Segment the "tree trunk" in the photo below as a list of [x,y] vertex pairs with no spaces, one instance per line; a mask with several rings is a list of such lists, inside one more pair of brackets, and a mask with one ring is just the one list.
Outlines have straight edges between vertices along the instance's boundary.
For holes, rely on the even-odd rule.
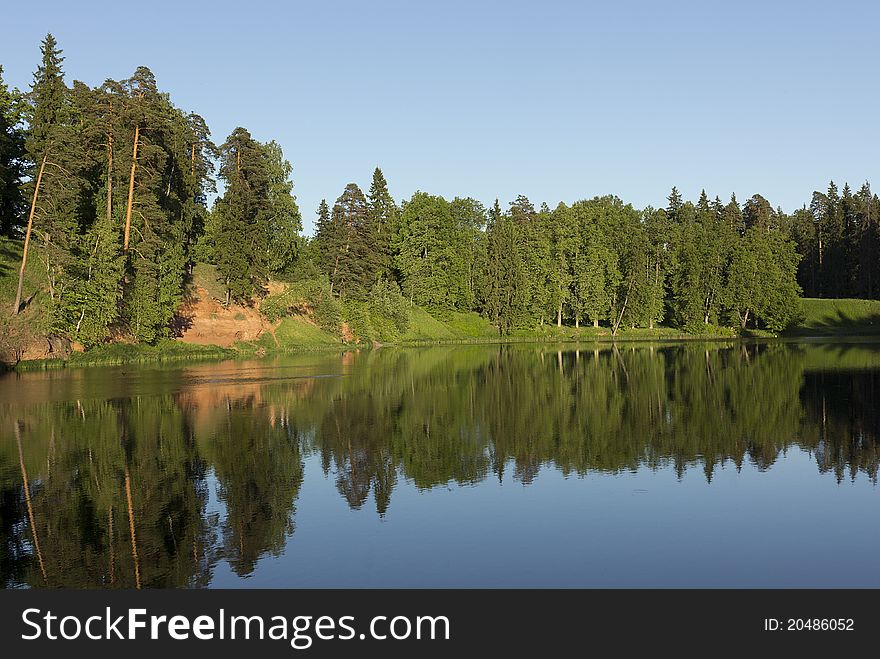
[[562,304],[560,303],[557,310],[557,327],[561,327],[562,325]]
[[593,322],[593,327],[595,328],[599,328],[599,323],[598,319],[594,319]]
[[131,218],[137,161],[137,155],[139,140],[139,125],[135,125],[133,149],[133,154],[131,166],[128,196],[124,231],[123,252],[128,253],[130,236]]
[[14,432],[17,445],[25,498],[35,551],[36,551],[41,572],[44,582],[48,580],[42,554],[36,529],[34,516],[29,487],[29,480],[24,462],[22,445],[21,440],[21,430],[18,419],[14,425]]
[[130,534],[133,560],[135,569],[136,588],[141,589],[139,565],[139,558],[137,550],[136,538],[134,522],[134,514],[132,501],[130,473],[126,464],[124,475],[128,513]]
[[579,329],[579,318],[577,315],[575,318],[575,328],[578,329]]
[[619,314],[614,324],[612,331],[612,336],[617,336],[619,327],[623,319],[626,308],[627,307],[629,294],[630,294],[634,283],[634,276],[630,280],[624,300]]
[[35,185],[35,187],[29,212],[28,221],[25,238],[16,296],[13,311],[13,315],[17,315],[20,310],[24,276],[28,254],[30,240],[38,195],[47,159],[48,154],[45,154],[42,160]]
[[745,330],[747,325],[748,320],[750,311],[749,309],[746,309],[744,314],[742,316],[741,325],[741,329]]
[[114,528],[113,509],[111,505],[108,514],[108,538],[110,569],[110,581],[111,585],[115,585],[115,563],[114,540]]
[[108,134],[108,157],[107,182],[106,217],[109,225],[112,219],[112,195],[113,179],[112,175],[113,165],[113,139],[112,132]]

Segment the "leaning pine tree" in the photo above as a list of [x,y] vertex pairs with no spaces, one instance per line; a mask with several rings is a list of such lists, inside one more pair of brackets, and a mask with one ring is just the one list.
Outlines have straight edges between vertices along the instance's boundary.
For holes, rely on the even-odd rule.
[[29,130],[26,140],[26,153],[32,167],[33,189],[29,210],[16,296],[12,312],[17,316],[21,307],[24,276],[36,212],[44,176],[49,158],[52,153],[55,129],[60,120],[67,92],[62,69],[63,57],[53,36],[48,33],[41,46],[42,62],[35,74],[30,94],[32,105],[29,120]]

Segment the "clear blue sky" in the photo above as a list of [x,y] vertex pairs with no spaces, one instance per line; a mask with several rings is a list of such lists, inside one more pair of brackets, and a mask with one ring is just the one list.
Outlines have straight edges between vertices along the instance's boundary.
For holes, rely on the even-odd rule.
[[25,88],[39,59],[39,40],[50,30],[64,49],[67,76],[93,85],[129,76],[137,65],[148,65],[177,105],[205,116],[218,143],[239,124],[262,140],[277,139],[294,168],[294,188],[309,233],[320,198],[335,199],[350,180],[367,189],[374,166],[381,166],[398,201],[419,189],[448,197],[473,196],[488,204],[498,196],[504,205],[518,194],[552,205],[611,192],[638,206],[663,204],[672,184],[693,200],[704,186],[711,196],[746,198],[757,191],[788,211],[801,205],[830,179],[856,187],[869,178],[880,191],[880,86],[878,82],[880,4],[864,2],[516,2],[384,2],[152,1],[137,2],[9,2],[0,11],[4,25],[0,56],[8,84]]

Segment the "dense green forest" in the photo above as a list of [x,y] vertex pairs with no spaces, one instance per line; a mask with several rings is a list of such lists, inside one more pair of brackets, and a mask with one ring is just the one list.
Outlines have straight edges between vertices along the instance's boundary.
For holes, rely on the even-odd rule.
[[[251,575],[260,556],[280,553],[295,532],[298,500],[306,469],[321,469],[350,508],[391,515],[396,492],[410,484],[422,490],[512,477],[526,487],[549,470],[580,476],[666,469],[711,481],[722,467],[768,470],[789,451],[808,450],[818,471],[838,480],[866,478],[876,483],[880,461],[880,412],[875,403],[879,354],[874,346],[716,343],[556,350],[541,345],[377,350],[293,357],[296,378],[279,378],[277,363],[250,372],[247,381],[228,379],[229,369],[220,363],[153,372],[146,380],[91,370],[60,378],[42,373],[27,374],[0,412],[0,586],[107,587],[198,586],[208,584],[217,561],[226,560],[237,575]],[[223,504],[223,515],[207,505],[213,490]],[[347,377],[301,377],[303,371]]]
[[[711,333],[719,327],[781,331],[799,318],[801,296],[880,298],[880,201],[866,182],[856,192],[832,183],[800,209],[788,214],[757,193],[741,204],[733,194],[727,202],[703,192],[696,201],[686,201],[675,187],[660,206],[639,209],[610,194],[551,207],[519,196],[504,208],[498,200],[488,208],[473,198],[447,199],[420,191],[398,204],[377,167],[367,192],[351,182],[333,203],[320,204],[314,237],[303,236],[301,214],[292,191],[291,167],[277,142],[261,143],[239,126],[218,147],[202,117],[176,107],[148,69],[140,66],[127,80],[109,80],[94,88],[65,78],[62,52],[51,34],[42,43],[42,60],[26,93],[7,87],[0,77],[0,233],[21,246],[20,275],[10,317],[39,305],[44,334],[66,337],[88,346],[116,340],[151,344],[178,331],[178,312],[196,263],[212,265],[225,303],[251,304],[266,297],[268,281],[287,282],[289,289],[266,305],[277,318],[306,308],[322,328],[337,333],[344,322],[356,338],[381,338],[405,332],[415,306],[435,314],[476,311],[503,333],[544,325],[601,326],[616,334],[621,328],[669,326],[693,333]],[[39,272],[39,285],[25,286],[27,272]]]

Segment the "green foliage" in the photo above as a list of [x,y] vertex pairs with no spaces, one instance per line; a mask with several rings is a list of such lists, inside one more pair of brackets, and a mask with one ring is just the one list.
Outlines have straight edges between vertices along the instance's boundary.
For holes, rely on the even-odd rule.
[[69,367],[103,366],[129,364],[145,364],[167,362],[226,359],[235,356],[234,351],[216,346],[195,345],[167,339],[157,341],[154,345],[120,343],[97,346],[83,353],[73,352],[65,363]]
[[497,199],[490,213],[486,234],[486,264],[481,308],[493,324],[497,327],[499,334],[507,333],[524,320],[528,303],[528,276],[520,238],[520,227],[508,216],[502,213]]
[[798,319],[800,289],[796,282],[797,260],[793,242],[785,239],[780,233],[757,225],[751,225],[735,249],[726,285],[727,303],[742,330],[747,328],[750,316],[757,327],[758,320],[767,329],[774,332],[780,332]]
[[331,215],[326,215],[326,203],[319,210],[319,218],[314,244],[316,263],[329,278],[331,289],[338,296],[346,295],[362,299],[382,273],[382,255],[377,243],[378,233],[371,219],[368,202],[360,188],[351,182],[334,204]]
[[340,302],[330,292],[329,282],[326,277],[315,279],[304,279],[288,284],[282,292],[268,296],[263,300],[260,306],[260,311],[271,320],[275,321],[292,315],[303,315],[312,318],[316,324],[324,330],[333,334],[337,334],[341,325],[342,309]]
[[406,332],[409,323],[408,304],[401,294],[399,287],[396,283],[381,279],[371,289],[369,301],[371,312],[375,315],[390,320],[397,332],[402,333]]
[[266,149],[252,138],[247,130],[238,126],[220,148],[221,160],[220,175],[226,184],[226,192],[216,203],[216,221],[211,223],[213,230],[213,259],[219,275],[227,290],[227,299],[245,302],[257,293],[261,293],[269,274],[268,254],[271,235],[269,229],[273,214],[270,198],[271,174]]
[[367,300],[347,300],[344,305],[344,315],[349,328],[359,342],[396,342],[408,331],[410,324],[409,304],[402,296],[396,283],[382,279],[373,286]]
[[[418,191],[398,208],[382,170],[375,167],[367,196],[355,182],[347,185],[332,207],[321,201],[314,240],[301,238],[301,218],[291,183],[292,168],[277,142],[259,143],[244,128],[236,128],[218,150],[202,117],[176,108],[148,68],[139,67],[130,78],[91,88],[82,83],[65,84],[62,52],[49,34],[27,99],[0,82],[0,232],[18,236],[39,167],[45,168],[35,209],[31,258],[43,279],[24,301],[40,305],[40,327],[91,346],[119,337],[154,343],[169,336],[190,275],[198,283],[200,268],[213,267],[216,273],[205,287],[214,298],[250,304],[263,295],[270,279],[294,284],[262,305],[273,320],[304,313],[329,332],[337,333],[345,317],[361,340],[397,341],[411,334],[414,310],[422,306],[437,317],[477,313],[484,319],[462,333],[483,335],[488,322],[500,336],[554,336],[548,326],[555,324],[560,335],[581,335],[580,323],[595,323],[593,335],[654,328],[660,323],[698,334],[715,333],[727,321],[743,330],[778,332],[798,321],[798,294],[880,296],[880,201],[866,183],[857,191],[830,183],[826,191],[814,193],[810,204],[789,216],[756,193],[741,206],[734,195],[727,204],[703,192],[692,202],[673,187],[664,209],[637,210],[616,197],[606,196],[538,209],[522,194],[504,212],[498,200],[489,211],[473,198],[446,199]],[[208,211],[207,199],[214,190],[214,161],[219,159],[223,193]]]
[[292,170],[291,164],[284,159],[281,147],[274,140],[264,145],[270,178],[268,192],[271,211],[266,229],[269,236],[267,254],[267,267],[269,274],[282,275],[291,269],[300,255],[303,241],[301,237],[302,223],[300,211],[292,192],[292,184],[290,177]]
[[403,206],[398,241],[397,268],[401,275],[401,288],[404,296],[415,304],[432,309],[466,308],[472,298],[473,222],[473,214],[480,211],[466,208],[462,199],[457,202],[454,215],[452,205],[441,197],[418,192]]
[[[66,325],[77,339],[86,346],[91,346],[101,342],[107,337],[109,328],[116,322],[119,316],[119,307],[122,291],[120,284],[124,268],[124,262],[120,248],[120,237],[116,227],[108,224],[105,218],[101,218],[87,235],[86,246],[93,246],[85,261],[88,269],[84,276],[80,276],[67,308],[74,316],[67,319]],[[75,314],[79,307],[79,316]]]
[[261,294],[270,275],[281,275],[293,267],[301,251],[301,215],[292,193],[291,166],[284,158],[280,146],[274,142],[262,144],[254,140],[244,128],[236,128],[220,149],[221,163],[220,174],[227,186],[223,197],[218,199],[206,220],[204,236],[199,243],[196,253],[216,264],[219,276],[226,289],[227,298],[246,303],[255,295]]
[[0,236],[11,236],[18,231],[23,223],[26,205],[21,183],[25,173],[25,135],[23,128],[24,101],[17,89],[10,90],[2,79],[3,67],[0,65]]

